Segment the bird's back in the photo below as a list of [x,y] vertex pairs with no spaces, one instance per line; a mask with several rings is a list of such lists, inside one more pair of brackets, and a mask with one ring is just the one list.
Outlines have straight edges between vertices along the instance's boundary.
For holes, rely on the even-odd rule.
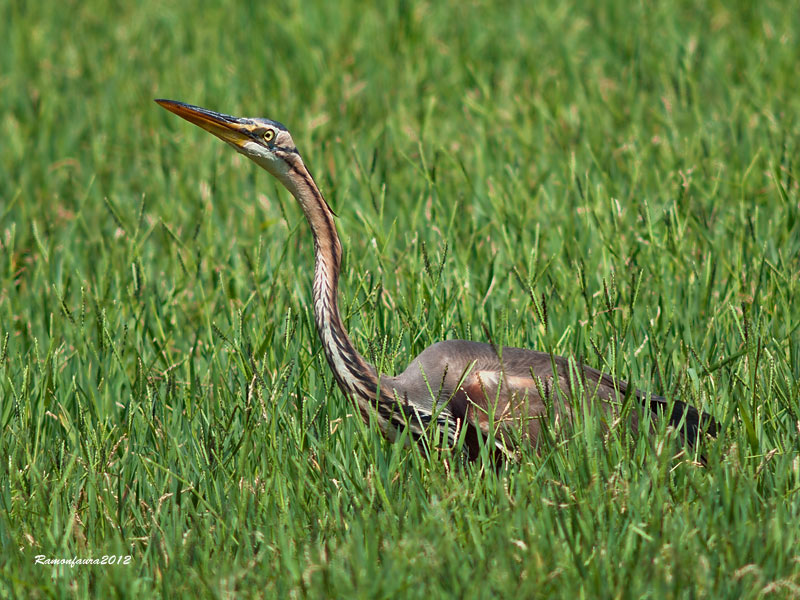
[[[383,377],[382,385],[392,388],[400,401],[410,401],[421,410],[434,412],[445,410],[451,419],[468,427],[476,426],[485,434],[492,430],[498,435],[515,428],[535,446],[541,431],[542,420],[546,418],[548,426],[558,426],[558,422],[572,422],[575,411],[583,408],[587,402],[595,403],[609,424],[618,416],[626,402],[634,401],[628,414],[631,426],[635,431],[643,415],[663,413],[669,406],[662,396],[648,396],[637,390],[629,390],[628,384],[589,366],[544,352],[512,347],[496,348],[489,344],[462,340],[450,340],[433,344],[413,360],[405,371],[396,377]],[[693,408],[676,401],[669,416],[670,424],[683,427],[689,442],[695,439],[702,423],[708,433],[716,434],[716,426],[708,415],[701,415]]]

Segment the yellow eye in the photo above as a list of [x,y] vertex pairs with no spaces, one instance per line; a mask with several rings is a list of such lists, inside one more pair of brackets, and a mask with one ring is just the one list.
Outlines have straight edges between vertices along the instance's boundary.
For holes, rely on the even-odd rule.
[[270,142],[272,142],[275,136],[275,134],[274,130],[268,129],[263,135],[264,140],[269,143]]

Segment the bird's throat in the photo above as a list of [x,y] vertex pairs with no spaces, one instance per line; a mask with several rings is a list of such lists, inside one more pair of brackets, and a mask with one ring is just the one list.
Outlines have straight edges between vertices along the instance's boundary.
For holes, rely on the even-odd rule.
[[342,390],[357,402],[364,412],[363,402],[375,401],[378,385],[376,369],[365,360],[354,347],[342,322],[338,306],[338,284],[342,252],[333,214],[311,176],[301,162],[290,170],[291,185],[286,185],[300,203],[312,231],[314,240],[315,266],[313,285],[313,298],[315,322],[327,360]]

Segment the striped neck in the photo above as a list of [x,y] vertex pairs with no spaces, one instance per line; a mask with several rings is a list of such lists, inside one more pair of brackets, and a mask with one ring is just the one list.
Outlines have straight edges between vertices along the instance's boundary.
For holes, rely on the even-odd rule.
[[281,180],[298,201],[312,230],[314,240],[315,266],[313,285],[313,298],[315,322],[324,350],[326,358],[342,391],[357,402],[364,418],[374,411],[377,388],[377,371],[355,349],[343,325],[338,308],[338,280],[342,255],[341,245],[334,222],[333,214],[299,155],[293,154],[285,157],[289,169]]
[[342,323],[338,307],[338,279],[341,265],[342,249],[335,226],[333,214],[299,155],[295,152],[282,154],[287,170],[276,174],[301,205],[313,233],[315,256],[313,295],[315,322],[327,360],[342,391],[357,405],[362,418],[369,423],[373,417],[384,434],[393,439],[397,430],[409,425],[411,438],[419,441],[424,439],[424,430],[433,418],[441,430],[447,432],[448,444],[454,445],[460,427],[445,407],[440,407],[434,417],[429,407],[417,403],[415,397],[394,388],[397,379],[379,377],[376,368],[365,360],[354,347]]

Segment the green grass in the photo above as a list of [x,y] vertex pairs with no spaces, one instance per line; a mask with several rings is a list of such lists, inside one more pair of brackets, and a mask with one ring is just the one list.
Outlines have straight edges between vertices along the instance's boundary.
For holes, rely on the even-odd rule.
[[[0,103],[0,597],[585,597],[787,597],[800,595],[800,166],[800,5],[796,2],[726,3],[590,3],[402,2],[396,7],[364,10],[359,3],[263,2],[239,8],[214,4],[72,2],[58,9],[1,0]],[[434,340],[464,338],[547,350],[579,358],[649,389],[702,406],[725,426],[720,440],[708,448],[709,469],[699,468],[658,432],[652,440],[602,432],[592,419],[579,423],[569,438],[496,473],[483,461],[463,468],[386,441],[354,417],[324,361],[310,311],[311,239],[299,208],[278,184],[216,139],[154,105],[153,97],[175,98],[235,114],[285,121],[335,211],[346,251],[341,307],[355,344],[385,372],[394,373]],[[40,566],[33,557],[62,558],[131,555],[128,566]]]

